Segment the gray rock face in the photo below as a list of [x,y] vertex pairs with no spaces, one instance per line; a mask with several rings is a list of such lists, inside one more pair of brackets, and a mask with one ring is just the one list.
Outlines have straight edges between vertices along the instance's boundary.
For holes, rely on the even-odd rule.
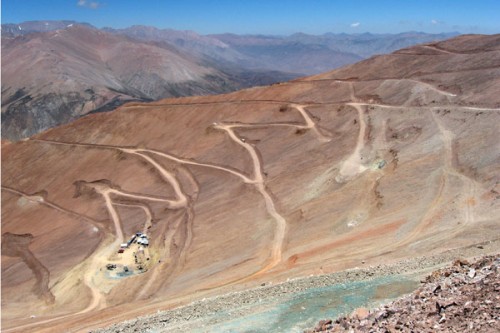
[[5,110],[1,115],[2,136],[14,140],[18,140],[44,130],[60,124],[66,123],[79,116],[78,110],[81,110],[87,99],[79,93],[75,92],[62,95],[52,93],[40,96],[34,98],[29,95],[26,95],[19,99],[6,105]]

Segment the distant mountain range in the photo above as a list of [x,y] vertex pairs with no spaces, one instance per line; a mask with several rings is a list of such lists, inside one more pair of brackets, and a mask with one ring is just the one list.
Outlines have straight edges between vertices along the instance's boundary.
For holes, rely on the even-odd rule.
[[450,33],[433,35],[415,32],[393,35],[355,34],[326,34],[318,36],[299,33],[289,36],[237,35],[232,34],[210,35],[201,35],[191,31],[180,31],[143,26],[133,26],[125,29],[95,28],[89,24],[70,21],[31,21],[18,24],[2,24],[2,138],[17,140],[77,118],[87,113],[110,110],[127,101],[135,100],[148,101],[162,98],[223,93],[248,87],[286,81],[308,74],[315,74],[355,62],[378,53],[387,53],[400,48],[419,43],[445,39],[458,33]]
[[187,52],[211,58],[218,62],[233,64],[249,69],[270,69],[307,75],[320,73],[353,63],[376,54],[385,54],[406,47],[421,43],[446,39],[458,35],[459,33],[428,34],[419,32],[411,32],[396,34],[338,34],[328,33],[321,35],[310,35],[302,33],[298,33],[288,36],[242,35],[231,34],[201,35],[191,31],[178,31],[170,29],[161,29],[145,26],[134,26],[124,29],[118,29],[104,28],[103,30],[124,35],[141,40],[167,42]]

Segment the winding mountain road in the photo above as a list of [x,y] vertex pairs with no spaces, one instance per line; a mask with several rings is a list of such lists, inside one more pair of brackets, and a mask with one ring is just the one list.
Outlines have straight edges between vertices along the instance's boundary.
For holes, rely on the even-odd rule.
[[277,211],[275,203],[265,185],[265,178],[263,172],[263,164],[259,155],[255,147],[251,144],[238,137],[234,130],[236,128],[259,128],[263,126],[290,126],[299,129],[304,129],[313,130],[320,141],[327,142],[331,140],[319,131],[317,126],[305,109],[305,105],[295,104],[289,105],[299,111],[303,118],[305,123],[304,125],[299,125],[291,123],[255,124],[228,124],[224,123],[218,124],[214,124],[213,128],[225,131],[234,142],[247,150],[252,160],[253,166],[253,182],[265,201],[267,212],[272,216],[276,223],[271,253],[270,262],[264,267],[252,275],[260,274],[271,269],[281,262],[282,258],[282,250],[284,241],[286,236],[287,222],[285,218]]
[[268,271],[282,261],[282,248],[286,233],[287,222],[283,216],[278,213],[273,199],[266,188],[262,162],[256,148],[238,137],[234,130],[236,128],[247,128],[245,129],[279,126],[293,127],[299,129],[312,130],[321,142],[330,142],[330,137],[322,133],[312,118],[305,109],[306,105],[296,104],[291,104],[302,116],[304,124],[287,123],[253,124],[224,123],[212,125],[213,127],[226,132],[231,140],[245,149],[252,159],[253,169],[252,179],[248,177],[241,172],[230,168],[207,163],[202,163],[177,157],[170,154],[149,149],[124,147],[117,146],[62,142],[39,139],[32,140],[50,144],[87,147],[119,150],[125,153],[139,156],[155,167],[167,182],[172,185],[178,199],[174,201],[136,194],[127,193],[110,188],[97,190],[104,196],[108,210],[114,222],[118,238],[123,239],[123,233],[116,212],[112,206],[110,193],[134,199],[167,202],[171,209],[185,208],[188,204],[188,199],[181,189],[177,178],[146,154],[154,154],[182,164],[206,167],[224,171],[239,177],[245,183],[254,185],[263,198],[266,205],[266,209],[269,214],[276,222],[273,243],[271,247],[270,262],[258,272]]
[[[265,265],[252,274],[224,284],[225,285],[249,279],[267,272],[282,262],[282,250],[287,230],[287,221],[278,211],[274,200],[266,186],[262,160],[256,147],[237,135],[236,129],[253,129],[277,127],[288,127],[312,131],[321,143],[331,141],[331,135],[316,124],[306,109],[307,106],[329,104],[321,103],[302,104],[288,103],[291,107],[298,111],[303,119],[303,123],[286,122],[280,123],[216,123],[212,127],[226,133],[230,140],[245,149],[252,161],[253,172],[250,177],[237,169],[210,163],[201,162],[152,149],[134,147],[53,141],[40,139],[31,139],[31,141],[56,145],[76,146],[88,148],[117,150],[129,155],[134,155],[144,160],[155,168],[166,182],[171,185],[175,193],[175,200],[124,191],[109,187],[95,188],[103,197],[110,216],[115,227],[115,237],[114,241],[96,251],[90,260],[89,266],[83,278],[84,282],[91,290],[92,300],[87,307],[74,315],[83,314],[107,306],[105,297],[94,280],[95,273],[110,255],[124,239],[121,222],[114,206],[129,206],[143,209],[146,215],[144,229],[151,225],[152,213],[141,201],[163,202],[169,209],[187,209],[181,220],[177,220],[165,236],[165,254],[172,257],[172,268],[164,269],[160,267],[155,267],[138,295],[138,299],[146,297],[151,294],[153,286],[157,286],[159,276],[168,276],[181,263],[185,260],[186,251],[193,238],[191,229],[194,218],[192,206],[199,190],[196,179],[188,172],[189,182],[195,187],[194,198],[185,194],[177,176],[160,165],[152,156],[157,156],[185,166],[197,166],[222,171],[239,178],[243,183],[253,185],[263,198],[268,213],[276,223],[269,257]],[[464,216],[464,226],[474,222],[474,200],[477,190],[476,182],[455,170],[452,164],[452,150],[453,133],[446,129],[440,122],[435,120],[442,134],[446,164],[437,193],[427,212],[415,229],[395,246],[402,246],[409,242],[431,222],[445,187],[448,175],[459,176],[469,196],[463,212]],[[359,121],[359,131],[355,147],[350,155],[341,164],[338,176],[342,182],[352,178],[368,169],[363,164],[361,153],[364,147],[367,128],[364,112],[364,107],[377,107],[393,109],[399,109],[403,106],[359,102],[355,97],[353,84],[349,81],[351,102],[343,103],[356,109]],[[186,230],[182,231],[185,235],[184,243],[176,254],[170,253],[169,244],[184,223]],[[500,109],[450,105],[448,106],[466,111],[500,111]],[[139,203],[127,203],[113,202],[111,195],[139,201]],[[32,198],[24,194],[30,200],[45,204],[55,209],[61,210],[59,206],[49,204],[41,197]],[[417,108],[431,111],[435,117],[433,110],[444,109],[446,105],[438,106],[422,106]],[[455,95],[416,80],[431,89],[450,97]],[[40,322],[44,323],[67,317],[65,316]],[[16,191],[2,186],[3,190],[14,192]],[[68,214],[77,214],[67,211],[63,211]]]

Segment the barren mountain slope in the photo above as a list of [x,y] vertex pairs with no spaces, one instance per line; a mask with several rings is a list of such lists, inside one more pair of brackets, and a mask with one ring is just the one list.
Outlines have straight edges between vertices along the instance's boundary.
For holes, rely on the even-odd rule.
[[[499,76],[500,60],[500,35],[492,36],[463,36],[449,41],[402,50],[390,55],[377,57],[326,74],[269,87],[253,88],[225,95],[171,99],[150,103],[129,103],[112,112],[89,115],[70,124],[47,131],[24,142],[3,145],[2,154],[2,244],[10,244],[15,251],[2,251],[2,325],[6,332],[50,332],[91,328],[213,295],[294,277],[339,271],[359,265],[362,260],[369,264],[385,263],[418,255],[435,254],[450,249],[498,238],[500,209],[498,180],[500,157],[498,138],[500,115]],[[136,243],[119,255],[117,249],[137,231],[148,233],[150,246],[142,251]],[[118,268],[107,270],[107,263],[116,264]]]
[[208,91],[211,84],[206,81],[208,75],[218,75],[214,70],[198,65],[194,60],[152,44],[140,43],[82,26],[73,26],[65,29],[27,35],[11,39],[4,39],[2,43],[2,128],[3,136],[13,139],[18,139],[70,120],[106,105],[117,105],[118,101],[134,99],[154,99],[166,94],[166,89],[173,89],[173,85],[186,85],[196,82],[200,88],[205,84]]
[[421,43],[441,40],[456,36],[456,33],[429,34],[415,32],[397,34],[372,34],[368,33],[358,34],[338,34],[328,33],[320,35],[310,35],[303,33],[297,33],[287,36],[243,35],[227,34],[209,35],[204,37],[219,40],[228,48],[244,56],[237,59],[240,64],[252,68],[272,68],[287,71],[297,72],[311,75],[334,69],[344,65],[353,63],[377,54],[386,54],[401,48]]
[[248,57],[235,50],[227,44],[214,37],[201,35],[193,31],[184,31],[169,29],[160,29],[149,26],[136,25],[122,29],[103,28],[103,30],[118,34],[125,35],[140,40],[162,42],[166,42],[179,48],[190,54],[207,57],[222,64],[235,63],[243,61],[249,61]]
[[273,72],[274,78],[264,73],[253,73],[255,77],[244,77],[242,73],[236,72],[228,74],[192,55],[179,52],[176,48],[163,43],[142,42],[89,27],[69,24],[66,28],[40,33],[34,33],[14,38],[2,37],[2,137],[14,140],[18,140],[60,124],[66,123],[92,111],[101,111],[113,109],[125,101],[136,100],[147,101],[161,98],[191,95],[202,95],[227,92],[254,84],[275,82],[284,78],[284,74]]
[[[457,32],[432,34],[420,32],[407,32],[396,34],[375,34],[367,33],[341,34],[327,33],[320,35],[311,35],[299,32],[289,36],[279,35],[275,36],[263,35],[241,35],[233,34],[201,35],[193,31],[185,31],[169,29],[161,29],[151,26],[135,25],[123,29],[105,28],[100,29],[106,32],[128,36],[137,40],[166,43],[185,53],[198,57],[211,64],[229,71],[237,69],[275,71],[282,70],[286,73],[273,73],[282,75],[289,73],[300,73],[310,75],[323,72],[370,57],[376,54],[386,54],[402,48],[422,43],[442,40],[456,36]],[[12,37],[29,34],[35,32],[45,32],[77,25],[85,25],[92,28],[89,24],[70,21],[46,21],[29,21],[16,24],[2,24],[2,37]],[[273,82],[283,80],[282,77]]]
[[160,29],[144,26],[134,26],[124,29],[105,29],[108,31],[129,36],[140,40],[165,41],[187,52],[211,59],[222,65],[240,67],[250,69],[270,69],[292,73],[313,74],[322,72],[361,60],[359,55],[328,47],[320,43],[302,43],[295,41],[290,41],[284,36],[262,36],[225,34],[219,35],[199,35],[191,31],[179,31],[168,29]]

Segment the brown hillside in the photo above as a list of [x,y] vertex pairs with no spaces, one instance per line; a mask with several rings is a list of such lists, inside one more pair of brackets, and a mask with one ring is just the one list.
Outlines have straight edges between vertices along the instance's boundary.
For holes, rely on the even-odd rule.
[[124,36],[102,31],[88,26],[70,24],[62,29],[19,36],[15,38],[2,36],[2,137],[11,140],[20,140],[61,124],[67,123],[91,112],[109,111],[128,101],[148,101],[169,97],[223,93],[249,86],[278,81],[296,76],[275,72],[269,73],[253,71],[222,71],[201,58],[185,53],[166,43],[140,41]]
[[[93,114],[25,141],[2,146],[2,243],[12,244],[16,251],[2,251],[2,325],[5,332],[49,332],[87,329],[213,295],[294,277],[339,271],[359,265],[361,261],[371,264],[390,262],[418,255],[430,254],[497,238],[500,212],[498,179],[500,162],[498,138],[500,118],[500,36],[464,36],[440,43],[414,47],[377,57],[325,74],[274,86],[244,90],[226,95],[171,99],[148,104],[130,103],[112,112]],[[150,245],[142,255],[137,244],[118,255],[119,245],[139,231],[148,233]],[[106,270],[108,262],[118,265],[115,270]],[[140,265],[134,263],[133,251],[139,258]]]

